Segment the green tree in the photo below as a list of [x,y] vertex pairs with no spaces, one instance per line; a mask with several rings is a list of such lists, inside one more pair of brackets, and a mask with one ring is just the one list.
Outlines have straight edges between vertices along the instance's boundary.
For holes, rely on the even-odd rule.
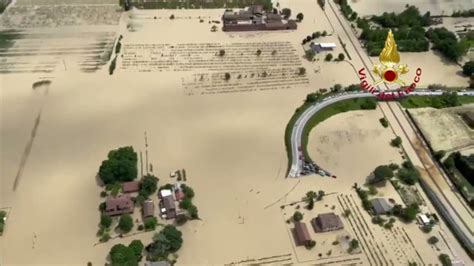
[[324,195],[325,197],[325,192],[323,190],[319,190],[318,193],[317,199],[318,201],[323,199]]
[[190,208],[193,204],[191,200],[192,199],[186,198],[179,203],[179,207],[182,209],[186,209],[185,210],[189,209],[189,206]]
[[152,260],[167,259],[169,254],[177,251],[181,248],[183,240],[182,237],[182,233],[178,230],[177,230],[175,226],[170,225],[166,225],[160,232],[153,237],[153,241],[147,248],[148,254]]
[[373,99],[365,99],[360,106],[362,108],[360,109],[367,110],[371,110],[376,109],[377,105],[376,101]]
[[357,239],[352,239],[350,242],[349,252],[351,252],[359,247],[359,243]]
[[418,181],[420,177],[418,171],[414,168],[403,168],[398,171],[397,176],[400,180],[409,185],[413,185]]
[[106,241],[110,240],[111,237],[109,233],[107,232],[103,232],[101,238],[98,240],[101,242],[108,242]]
[[304,16],[302,13],[298,13],[296,17],[299,22],[301,22],[303,20]]
[[299,69],[298,67],[298,75],[300,75],[301,76],[306,74],[306,69],[304,67],[300,67]]
[[326,61],[331,61],[333,57],[334,56],[330,53],[326,55],[325,60]]
[[303,218],[303,214],[301,212],[297,211],[296,211],[295,212],[293,215],[293,220],[297,222],[301,221]]
[[349,217],[351,214],[351,210],[349,209],[345,209],[344,211],[344,215],[343,213],[344,217]]
[[128,214],[122,214],[120,217],[118,227],[123,233],[127,233],[130,232],[133,227],[133,221],[132,217]]
[[137,166],[137,155],[132,146],[127,147],[122,147],[115,150],[110,151],[108,155],[108,159],[103,161],[99,169],[99,176],[104,184],[111,184],[117,182],[122,182],[131,181],[136,178],[138,173]]
[[473,75],[474,71],[474,61],[470,61],[466,62],[463,66],[463,74],[469,77]]
[[155,193],[157,189],[158,179],[157,177],[150,174],[148,174],[144,176],[142,180],[141,185],[140,191],[142,195],[146,196],[146,198]]
[[308,191],[306,194],[305,200],[309,203],[310,198],[311,199],[313,199],[317,198],[317,193],[314,191]]
[[155,217],[146,217],[144,221],[144,226],[146,231],[151,231],[155,230],[158,224],[157,218]]
[[384,180],[394,177],[393,176],[393,172],[391,168],[385,165],[381,165],[381,166],[376,167],[374,171],[373,170],[374,178],[373,182],[385,181]]
[[305,51],[305,56],[308,61],[313,61],[313,60],[315,56],[315,52],[311,49],[309,49]]
[[283,8],[281,12],[283,16],[284,19],[289,19],[289,18],[291,15],[291,9],[287,8]]
[[101,227],[106,229],[110,227],[112,223],[112,218],[105,214],[102,214],[101,217],[100,221],[100,225]]
[[140,258],[143,251],[144,247],[143,243],[139,240],[134,240],[129,244],[128,248],[131,249],[137,258]]
[[192,219],[197,219],[199,218],[198,211],[197,207],[194,205],[190,206],[187,210],[189,215]]
[[397,164],[393,163],[392,162],[389,166],[389,168],[393,170],[394,171],[400,168],[399,167]]
[[398,135],[397,137],[391,140],[390,144],[395,147],[400,147],[402,142],[401,138]]
[[126,246],[122,244],[115,244],[111,249],[109,253],[112,264],[113,265],[127,265],[133,266],[138,265],[138,259],[135,254],[133,249],[129,248]]
[[387,119],[384,117],[380,118],[379,120],[383,127],[387,128],[389,126],[388,123]]
[[373,186],[369,186],[369,194],[372,195],[376,195],[377,193],[377,189]]
[[417,205],[411,205],[403,209],[400,215],[400,216],[403,220],[407,222],[411,222],[415,220],[416,219],[416,215],[419,213],[419,209]]
[[308,210],[312,210],[314,207],[314,199],[312,198],[310,198],[308,203],[308,207],[307,205]]
[[183,185],[182,183],[181,188],[186,198],[192,199],[193,198],[195,194],[193,189],[191,187],[184,184]]
[[443,266],[452,266],[452,263],[450,257],[446,254],[440,254],[439,256],[439,260],[440,260]]
[[439,242],[439,240],[436,236],[432,236],[428,239],[428,243],[432,245],[433,245]]
[[310,241],[305,244],[305,246],[307,249],[311,249],[315,247],[316,246],[316,242],[313,240]]
[[339,61],[343,61],[345,59],[345,55],[343,53],[339,53],[338,58]]
[[434,156],[438,161],[442,161],[440,160],[445,156],[446,152],[443,150],[438,150],[440,151],[436,151],[434,154]]

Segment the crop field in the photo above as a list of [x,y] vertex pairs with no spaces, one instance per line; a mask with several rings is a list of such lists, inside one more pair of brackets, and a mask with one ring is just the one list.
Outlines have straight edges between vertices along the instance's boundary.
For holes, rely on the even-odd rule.
[[[299,73],[299,68],[303,66],[295,48],[288,42],[262,42],[250,43],[230,43],[226,44],[214,43],[196,43],[160,44],[124,44],[121,70],[136,72],[160,72],[164,71],[181,72],[193,72],[182,80],[185,95],[217,94],[222,93],[250,91],[259,91],[279,89],[289,89],[296,85],[304,85],[309,84],[308,76]],[[220,50],[225,51],[225,55],[219,55]],[[256,55],[257,49],[261,51],[260,55]]]
[[59,69],[67,69],[69,65],[76,67],[83,72],[92,72],[97,70],[108,62],[113,47],[116,33],[112,32],[90,32],[76,33],[72,32],[68,33],[35,33],[19,31],[4,31],[0,33],[0,73],[4,74],[11,73],[49,73]]
[[30,4],[26,2],[22,4],[18,3],[8,9],[3,15],[1,21],[4,28],[26,28],[49,27],[69,26],[88,25],[117,25],[119,21],[122,11],[121,7],[116,4],[91,4],[62,1],[40,1],[37,4],[36,1]]

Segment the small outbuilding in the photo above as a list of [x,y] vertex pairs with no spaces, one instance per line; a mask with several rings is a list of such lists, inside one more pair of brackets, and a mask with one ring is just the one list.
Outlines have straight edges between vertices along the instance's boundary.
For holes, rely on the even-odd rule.
[[384,198],[376,198],[371,201],[372,207],[372,209],[375,215],[378,215],[385,214],[391,211],[392,207]]
[[122,191],[125,193],[131,193],[138,192],[140,189],[140,181],[131,181],[129,182],[124,182],[122,185]]
[[333,213],[323,213],[325,214],[320,214],[315,218],[311,221],[313,228],[316,233],[327,232],[331,231],[340,230],[344,228],[343,224],[339,216]]
[[294,233],[296,240],[297,245],[305,245],[311,242],[312,240],[308,230],[306,224],[301,222],[296,222],[295,224]]
[[311,44],[310,47],[314,52],[318,53],[324,51],[332,51],[336,48],[336,44],[334,43],[314,43],[316,44]]
[[154,206],[153,201],[149,200],[148,200],[143,203],[142,211],[143,209],[143,217],[145,218],[149,217],[153,217],[154,215]]

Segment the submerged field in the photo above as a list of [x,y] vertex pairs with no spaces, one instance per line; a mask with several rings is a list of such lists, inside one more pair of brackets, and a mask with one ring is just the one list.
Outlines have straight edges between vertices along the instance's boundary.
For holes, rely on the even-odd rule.
[[[305,18],[296,32],[235,33],[211,32],[212,20],[219,20],[224,10],[168,10],[131,12],[123,15],[113,25],[91,26],[79,19],[73,21],[74,26],[41,25],[51,31],[67,35],[93,28],[94,32],[113,29],[114,36],[123,35],[123,45],[114,74],[110,75],[106,66],[86,74],[79,68],[85,54],[45,56],[59,65],[48,73],[28,72],[1,74],[1,84],[0,163],[0,207],[11,207],[8,224],[0,241],[0,264],[10,265],[27,264],[104,264],[108,251],[117,243],[128,243],[134,238],[116,239],[97,246],[98,205],[101,200],[95,177],[99,166],[109,150],[130,144],[138,151],[145,151],[144,132],[147,132],[149,157],[160,180],[159,185],[169,182],[169,171],[186,168],[189,183],[196,191],[195,202],[202,220],[189,223],[182,227],[184,243],[179,253],[179,264],[223,264],[248,260],[263,262],[287,262],[307,264],[326,263],[341,264],[338,254],[362,263],[385,261],[400,265],[408,259],[422,263],[437,263],[436,251],[426,244],[426,237],[414,224],[407,227],[400,225],[391,233],[371,226],[369,214],[359,213],[352,183],[364,181],[368,172],[380,163],[400,160],[399,154],[386,143],[391,136],[377,121],[382,115],[376,111],[353,120],[352,112],[332,116],[319,124],[314,132],[342,127],[343,133],[328,134],[332,142],[343,141],[356,128],[351,145],[340,145],[341,153],[318,153],[311,156],[318,160],[323,155],[326,165],[337,173],[338,180],[313,176],[302,179],[285,179],[286,154],[284,144],[285,126],[295,109],[309,92],[339,84],[351,85],[358,79],[353,67],[347,62],[324,62],[324,54],[316,55],[316,62],[305,61],[300,43],[303,37],[315,31],[327,31],[331,34],[317,41],[338,43],[337,33],[333,28],[337,20],[329,13],[328,17],[312,2],[279,3],[291,7],[294,13],[305,12]],[[357,215],[344,222],[350,237],[358,237],[371,253],[346,254],[344,246],[334,247],[334,256],[319,257],[317,253],[293,245],[293,239],[288,233],[291,226],[284,222],[297,206],[281,210],[281,205],[299,201],[309,189],[340,193],[327,197],[304,219],[309,219],[323,211],[340,211],[349,204]],[[217,68],[221,59],[212,56],[211,67],[185,68],[186,56],[192,57],[196,64],[213,55],[210,50],[218,52],[223,47],[229,51],[228,57],[222,58],[222,65],[237,64],[248,68],[246,88],[234,89],[233,83],[240,73],[233,73],[230,81],[225,84],[222,74],[230,70]],[[42,52],[67,42],[47,35],[30,44],[18,48]],[[154,47],[179,46],[181,50],[167,50],[163,57],[172,56],[176,60],[163,60],[169,67],[164,69],[150,63],[150,56],[162,58]],[[332,248],[328,241],[338,235],[317,235],[311,233],[325,253]],[[205,56],[182,52],[196,44],[213,46]],[[29,68],[40,70],[35,64],[43,62],[42,54],[23,58]],[[439,231],[448,241],[438,244],[443,253],[455,245],[449,232]],[[152,232],[135,236],[145,243],[151,242]],[[246,46],[240,62],[238,54],[231,52],[238,45]],[[49,87],[32,87],[39,80],[51,80]],[[35,27],[29,21],[17,20],[17,27]],[[306,76],[294,76],[297,67],[306,67]],[[64,22],[64,13],[44,23]],[[275,49],[283,57],[275,59],[268,55]],[[84,46],[91,38],[70,42]],[[378,156],[380,150],[375,143],[383,143],[384,156]],[[288,72],[277,70],[275,62],[284,66]],[[202,86],[192,96],[187,89]],[[363,136],[366,131],[375,138],[374,142]],[[42,3],[63,4],[60,0],[43,1]],[[229,93],[208,93],[215,88]],[[79,17],[89,16],[75,7]],[[353,58],[352,65],[361,66],[360,60]],[[382,194],[397,197],[390,189]],[[102,17],[94,15],[95,23],[101,23]],[[252,54],[262,48],[262,57]],[[57,47],[71,53],[69,47]],[[51,13],[51,6],[36,11],[46,10]],[[261,83],[272,85],[267,90]],[[338,45],[335,54],[343,51]],[[356,51],[348,45],[351,55]],[[17,1],[26,4],[36,1]],[[364,156],[369,159],[357,163]],[[327,146],[329,152],[337,150]]]

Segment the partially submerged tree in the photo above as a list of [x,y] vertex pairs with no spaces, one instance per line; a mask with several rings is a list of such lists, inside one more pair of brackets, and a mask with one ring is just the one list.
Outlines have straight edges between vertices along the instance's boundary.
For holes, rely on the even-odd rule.
[[131,181],[137,177],[138,172],[137,165],[138,157],[132,146],[127,147],[122,147],[116,150],[110,151],[108,155],[108,159],[103,161],[99,169],[99,176],[104,184],[112,184],[116,182],[122,182]]

